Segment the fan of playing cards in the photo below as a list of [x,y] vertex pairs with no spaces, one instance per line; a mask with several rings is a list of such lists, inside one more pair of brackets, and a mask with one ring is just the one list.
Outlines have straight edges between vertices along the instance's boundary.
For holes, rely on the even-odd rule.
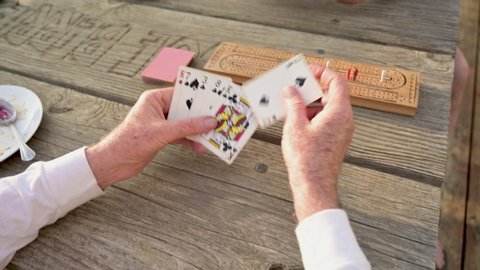
[[284,118],[286,111],[282,97],[282,89],[287,86],[294,85],[299,89],[305,104],[309,104],[323,96],[318,83],[303,56],[300,54],[260,76],[246,82],[241,86],[232,82],[230,78],[186,67],[180,67],[177,75],[174,92],[168,118],[169,120],[182,119],[206,115],[214,116],[218,122],[217,126],[212,132],[188,138],[192,140],[198,142],[229,164],[233,162],[255,131],[258,126],[265,128]]

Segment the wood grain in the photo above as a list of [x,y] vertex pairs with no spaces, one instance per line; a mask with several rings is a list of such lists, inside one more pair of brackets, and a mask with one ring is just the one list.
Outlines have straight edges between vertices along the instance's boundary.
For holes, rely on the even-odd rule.
[[[328,66],[332,70],[347,78],[347,84],[350,91],[351,105],[387,112],[411,116],[415,115],[418,104],[420,77],[420,73],[386,66],[376,66],[317,56],[305,55],[306,63]],[[295,56],[295,52],[278,50],[222,41],[203,68],[207,71],[230,77],[236,84],[242,84],[248,80],[259,76]]]
[[[474,71],[476,67],[477,58],[478,26],[480,7],[480,0],[460,0],[460,19],[459,24],[458,47],[462,51],[472,70],[468,81],[460,108],[461,108],[455,128],[449,139],[447,170],[446,180],[442,189],[441,211],[439,231],[439,238],[445,248],[446,262],[445,269],[462,269],[465,238],[464,237],[465,230],[467,190],[469,174],[470,152],[472,133],[472,126],[475,95],[475,78]],[[473,182],[475,178],[471,178]]]
[[[472,128],[471,152],[470,156],[468,189],[465,233],[464,252],[464,263],[463,265],[465,269],[480,269],[480,258],[478,255],[480,251],[480,168],[480,87],[480,69],[478,64],[480,59],[479,51],[480,46],[477,40],[476,55],[477,59],[475,69],[475,87],[472,119],[473,123]],[[476,16],[480,16],[478,12]]]
[[306,32],[339,37],[351,40],[360,40],[393,46],[412,48],[428,51],[438,51],[454,55],[455,51],[458,11],[458,1],[440,1],[431,0],[417,1],[413,0],[393,1],[365,1],[360,5],[353,6],[340,4],[330,0],[319,0],[285,1],[265,0],[259,1],[253,0],[239,1],[229,0],[225,1],[197,0],[178,1],[172,0],[153,1],[149,0],[122,0],[114,2],[126,2],[152,6],[221,18],[225,18],[287,29],[293,29]]
[[[197,156],[190,151],[177,146],[166,147],[139,176],[121,183],[110,189],[102,196],[78,208],[56,223],[42,230],[38,239],[17,254],[9,268],[16,269],[47,268],[51,269],[82,268],[232,269],[266,269],[273,264],[282,264],[291,269],[302,265],[294,233],[295,223],[287,177],[279,146],[253,139],[232,166],[227,166],[213,155]],[[440,189],[431,185],[345,163],[339,184],[340,201],[350,216],[354,230],[362,247],[375,269],[432,269],[438,221]],[[38,152],[37,160],[48,160],[95,141],[120,122],[129,110],[128,106],[10,73],[0,72],[1,80],[8,83],[22,85],[35,91],[40,97],[46,110],[40,129],[29,144]],[[1,164],[0,176],[24,170],[28,164],[20,162],[20,156],[16,155]],[[259,162],[268,165],[267,173],[257,173],[254,168]]]
[[[142,91],[154,86],[144,84],[140,79],[139,73],[158,49],[164,46],[171,46],[189,49],[197,52],[198,57],[193,64],[197,67],[203,66],[217,44],[221,41],[245,42],[273,48],[303,51],[307,53],[321,53],[337,58],[381,65],[385,64],[422,72],[420,103],[416,116],[412,118],[355,108],[357,131],[347,161],[357,165],[399,175],[440,187],[445,171],[448,121],[453,64],[452,55],[430,53],[395,47],[341,39],[337,38],[186,13],[134,5],[111,5],[103,1],[99,2],[85,1],[81,3],[75,2],[38,0],[32,2],[32,6],[0,10],[0,52],[0,69],[28,76],[53,84],[131,105]],[[255,138],[278,143],[281,137],[281,125],[258,133]],[[213,33],[204,29],[217,29]],[[181,25],[170,22],[181,21]],[[162,25],[161,29],[152,25]]]

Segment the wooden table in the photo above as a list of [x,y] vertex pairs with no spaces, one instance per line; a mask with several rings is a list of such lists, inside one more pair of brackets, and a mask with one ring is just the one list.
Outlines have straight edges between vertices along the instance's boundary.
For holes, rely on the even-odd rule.
[[[333,0],[276,1],[271,0],[215,1],[207,0],[157,1],[74,1],[23,0],[22,5],[11,8],[11,2],[4,3],[0,11],[0,83],[29,87],[41,97],[45,112],[41,126],[29,144],[38,152],[37,160],[53,159],[79,147],[95,142],[121,121],[137,98],[145,90],[156,86],[142,83],[139,74],[155,53],[166,45],[197,51],[198,55],[192,66],[201,68],[221,41],[239,42],[268,47],[300,51],[367,63],[395,66],[422,72],[420,105],[416,117],[402,116],[355,107],[356,132],[342,171],[338,189],[342,206],[348,213],[362,249],[376,269],[433,269],[438,225],[441,187],[445,174],[451,84],[453,75],[458,5],[457,1],[417,0],[391,1],[370,1],[358,6],[339,5]],[[76,209],[56,223],[41,230],[38,239],[18,252],[9,267],[17,269],[105,269],[139,268],[176,269],[300,269],[302,264],[294,232],[296,226],[287,176],[280,149],[281,124],[264,131],[257,132],[232,166],[228,166],[213,155],[198,156],[180,146],[170,146],[160,153],[141,175],[108,189],[106,194]],[[0,177],[17,173],[28,167],[17,154],[0,164]],[[267,171],[258,170],[258,165],[267,166]]]

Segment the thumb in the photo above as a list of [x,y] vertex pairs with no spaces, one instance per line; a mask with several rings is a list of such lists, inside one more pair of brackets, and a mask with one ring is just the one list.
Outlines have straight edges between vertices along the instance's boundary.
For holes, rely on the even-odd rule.
[[198,117],[186,119],[170,121],[166,122],[164,135],[166,141],[170,142],[190,136],[199,135],[210,131],[216,127],[218,123],[214,117],[208,116],[201,116],[203,117]]
[[297,126],[298,125],[304,125],[308,121],[307,114],[307,110],[302,98],[296,87],[292,86],[289,86],[283,89],[283,97],[286,108],[286,117],[285,124]]

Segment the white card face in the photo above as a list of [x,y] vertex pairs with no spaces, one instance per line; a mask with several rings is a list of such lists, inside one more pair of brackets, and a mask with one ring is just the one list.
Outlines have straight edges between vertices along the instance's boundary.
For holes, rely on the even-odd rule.
[[169,111],[168,119],[171,120],[180,119],[184,119],[188,118],[196,96],[199,92],[204,91],[208,82],[208,74],[204,74],[202,71],[186,67],[180,67],[178,72],[171,104],[175,109]]
[[216,103],[220,101],[220,96],[231,83],[232,83],[230,79],[221,76],[211,75],[210,74],[209,79],[204,91],[200,91],[202,96],[198,97],[192,107],[191,112],[192,115],[197,116],[208,115],[213,116],[215,112]]
[[281,120],[285,117],[286,111],[282,95],[283,88],[292,85],[298,88],[305,104],[309,104],[322,97],[323,93],[318,82],[309,67],[304,57],[300,54],[281,64],[275,68],[255,78],[248,81],[243,84],[243,92],[250,103],[260,126],[265,128]]

